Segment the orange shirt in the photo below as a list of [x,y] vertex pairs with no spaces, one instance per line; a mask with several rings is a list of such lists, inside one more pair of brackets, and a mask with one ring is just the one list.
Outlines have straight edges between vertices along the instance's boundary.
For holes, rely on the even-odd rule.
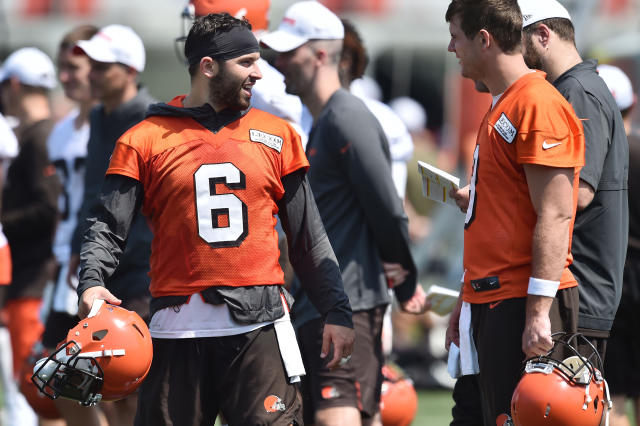
[[[470,203],[465,224],[464,253],[464,279],[463,300],[472,303],[485,303],[499,300],[526,296],[531,269],[533,233],[537,219],[530,197],[523,164],[530,164],[575,169],[573,188],[574,219],[578,193],[579,171],[584,164],[584,138],[581,124],[571,106],[553,86],[546,81],[544,72],[535,72],[521,77],[505,91],[494,107],[486,114],[479,131],[475,150]],[[500,288],[475,292],[470,281],[497,276]],[[559,288],[577,286],[576,282],[568,268],[573,259],[569,249]],[[573,219],[569,230],[570,236],[573,229]]]
[[[247,114],[214,133],[189,117],[151,116],[128,131],[117,142],[107,174],[120,174],[140,181],[144,189],[143,213],[148,219],[154,236],[150,263],[151,293],[154,297],[192,294],[212,286],[239,286],[283,284],[283,273],[278,262],[279,255],[275,213],[279,212],[276,203],[284,194],[281,178],[299,169],[309,168],[298,134],[287,122],[260,110],[251,109]],[[181,107],[184,96],[173,98],[169,105]]]

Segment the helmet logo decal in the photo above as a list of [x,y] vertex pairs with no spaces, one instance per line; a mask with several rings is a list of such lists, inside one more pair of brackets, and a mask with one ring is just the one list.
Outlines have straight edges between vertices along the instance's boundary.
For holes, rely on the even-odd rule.
[[337,398],[341,395],[340,394],[336,388],[332,386],[328,386],[321,389],[321,395],[323,399],[332,399]]
[[286,410],[286,406],[278,396],[274,395],[268,395],[264,400],[264,405],[266,412],[271,413],[277,412],[279,411],[283,412]]

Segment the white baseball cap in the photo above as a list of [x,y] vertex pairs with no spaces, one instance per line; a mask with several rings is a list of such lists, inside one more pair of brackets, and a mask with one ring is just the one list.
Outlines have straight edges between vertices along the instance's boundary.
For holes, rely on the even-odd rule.
[[342,22],[336,15],[323,5],[316,1],[301,1],[290,6],[287,10],[279,26],[278,30],[264,35],[261,39],[261,43],[278,52],[287,52],[295,49],[310,40],[340,40],[344,39],[344,28]]
[[120,63],[133,68],[139,72],[143,72],[145,65],[145,51],[143,43],[141,39],[130,27],[115,24],[104,27],[89,40],[80,41],[76,44],[76,48],[82,51],[93,60],[106,63]]
[[619,68],[615,66],[604,64],[597,66],[597,70],[600,76],[605,82],[613,96],[619,109],[624,110],[632,106],[634,102],[634,94],[631,82],[627,75]]
[[540,21],[552,18],[563,18],[571,20],[570,14],[562,4],[556,0],[518,0],[518,4],[521,10],[523,18],[523,28]]
[[56,72],[52,61],[46,54],[37,48],[27,47],[15,51],[7,58],[0,69],[0,82],[13,77],[17,78],[22,84],[30,86],[52,89],[56,87]]

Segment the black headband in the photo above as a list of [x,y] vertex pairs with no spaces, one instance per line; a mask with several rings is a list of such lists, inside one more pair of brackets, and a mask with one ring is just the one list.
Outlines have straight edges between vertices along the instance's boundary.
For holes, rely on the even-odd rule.
[[189,65],[197,64],[203,57],[208,56],[214,59],[222,60],[226,60],[234,58],[259,51],[259,45],[257,40],[251,31],[247,28],[243,26],[234,26],[230,31],[224,32],[216,32],[202,39],[194,50],[187,58]]

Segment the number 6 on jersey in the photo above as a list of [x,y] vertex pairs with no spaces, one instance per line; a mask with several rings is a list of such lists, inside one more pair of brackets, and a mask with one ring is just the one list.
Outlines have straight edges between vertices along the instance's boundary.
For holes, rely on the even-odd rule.
[[[231,163],[221,163],[217,164],[205,164],[199,167],[194,175],[198,228],[198,235],[213,248],[226,247],[238,247],[248,234],[247,205],[234,194],[216,194],[216,184],[221,183],[233,190],[246,188],[246,181],[244,173]],[[219,219],[227,216],[228,222],[227,226],[221,226]]]

